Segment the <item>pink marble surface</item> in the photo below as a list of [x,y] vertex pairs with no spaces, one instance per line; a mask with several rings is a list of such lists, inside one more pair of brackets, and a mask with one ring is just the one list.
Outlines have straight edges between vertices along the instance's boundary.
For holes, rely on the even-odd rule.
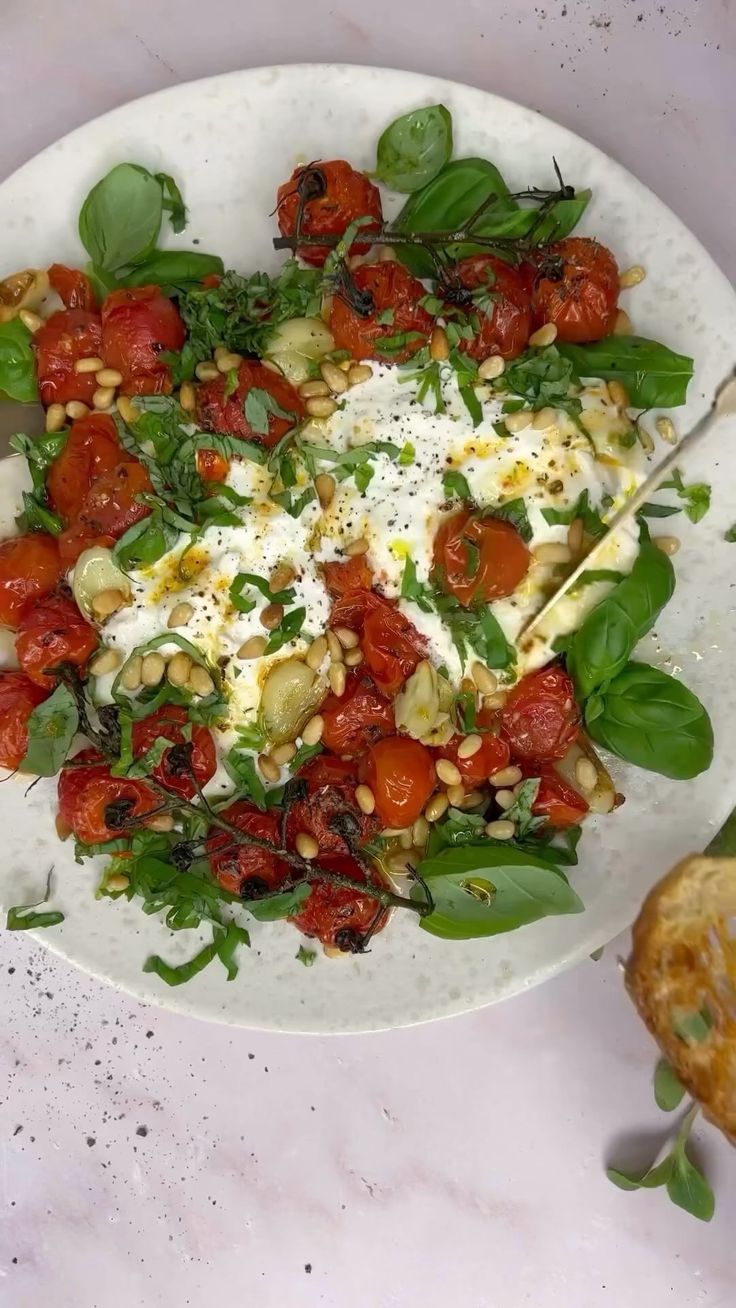
[[[198,1023],[145,1007],[82,976],[20,937],[2,935],[0,961],[5,1018],[0,1041],[0,1308],[165,1308],[218,1302],[266,1307],[444,1308],[449,1300],[467,1308],[592,1308],[633,1303],[655,1308],[720,1308],[733,1302],[736,1177],[732,1152],[707,1128],[695,1136],[719,1199],[714,1223],[700,1226],[654,1193],[623,1195],[604,1179],[603,1162],[647,1163],[668,1124],[651,1100],[653,1049],[622,992],[614,944],[602,959],[498,1008],[447,1023],[379,1036],[334,1039],[264,1036]],[[262,63],[330,59],[418,68],[471,82],[534,106],[581,132],[633,169],[683,217],[732,276],[736,186],[730,164],[736,121],[736,18],[730,0],[609,1],[466,0],[462,5],[376,0],[363,8],[344,0],[276,1],[256,7],[233,0],[106,0],[4,0],[2,19],[0,177],[70,127],[146,91],[207,73]]]

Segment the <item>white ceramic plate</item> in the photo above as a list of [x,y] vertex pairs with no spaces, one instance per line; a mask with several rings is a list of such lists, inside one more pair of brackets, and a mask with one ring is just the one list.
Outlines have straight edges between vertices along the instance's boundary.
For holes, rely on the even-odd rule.
[[[696,529],[677,517],[683,547],[677,558],[678,590],[644,656],[683,677],[711,710],[716,730],[716,758],[710,771],[693,782],[678,783],[614,764],[628,802],[615,816],[587,823],[573,880],[586,905],[585,915],[550,919],[496,939],[447,944],[422,933],[406,915],[396,917],[368,955],[304,968],[294,961],[299,939],[292,928],[253,925],[253,950],[242,952],[240,976],[229,984],[218,965],[176,991],[140,970],[152,950],[178,961],[197,947],[193,933],[172,934],[131,904],[94,901],[95,871],[78,865],[54,836],[54,784],[40,782],[25,799],[23,782],[13,779],[0,786],[0,822],[4,846],[0,886],[2,904],[29,902],[55,866],[55,900],[67,915],[62,927],[38,933],[38,939],[76,964],[141,997],[200,1016],[246,1026],[297,1031],[354,1031],[404,1025],[485,1005],[544,980],[602,945],[632,920],[647,889],[681,856],[706,844],[736,801],[736,691],[733,675],[733,578],[736,548],[723,540],[736,514],[728,484],[736,480],[735,427],[724,424],[690,472],[714,483],[714,507]],[[172,173],[181,181],[192,217],[180,244],[195,239],[241,271],[278,266],[272,249],[274,192],[297,161],[343,156],[364,169],[374,165],[377,135],[395,115],[423,103],[443,102],[453,111],[457,155],[484,155],[496,161],[512,187],[554,184],[551,156],[557,157],[567,181],[595,192],[583,229],[611,245],[622,267],[642,262],[648,279],[625,299],[638,330],[696,358],[689,405],[676,414],[682,431],[703,409],[736,355],[736,296],[699,243],[651,192],[590,144],[533,112],[475,89],[411,73],[359,67],[309,65],[250,70],[172,88],[114,111],[74,132],[36,157],[0,187],[3,272],[56,260],[77,265],[84,260],[75,229],[80,203],[90,186],[115,163],[127,159]],[[3,490],[3,524],[7,533],[17,494],[7,473]]]

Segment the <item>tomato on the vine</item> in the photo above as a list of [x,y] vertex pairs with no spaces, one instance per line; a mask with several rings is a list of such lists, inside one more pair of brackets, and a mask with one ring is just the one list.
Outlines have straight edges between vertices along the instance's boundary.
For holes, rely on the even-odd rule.
[[294,801],[289,808],[286,827],[287,843],[293,848],[297,834],[303,833],[313,836],[319,845],[319,856],[349,854],[351,845],[363,845],[379,832],[380,823],[374,815],[365,815],[357,807],[355,792],[358,779],[355,762],[326,755],[311,760],[297,775],[306,785],[306,794]]
[[47,689],[53,688],[53,668],[64,661],[83,668],[99,644],[97,632],[85,619],[71,598],[63,595],[46,597],[26,608],[19,623],[15,646],[18,662],[22,670],[36,684]]
[[535,326],[553,322],[557,328],[557,339],[564,342],[589,342],[601,339],[612,332],[616,317],[619,288],[619,270],[615,259],[609,249],[591,238],[569,237],[544,251],[533,293],[533,309]]
[[102,349],[106,366],[118,370],[122,375],[121,392],[128,395],[169,394],[172,390],[171,369],[158,357],[164,352],[181,350],[186,337],[184,324],[174,303],[155,284],[115,291],[108,295],[102,306]]
[[475,330],[471,340],[462,339],[461,351],[479,362],[496,353],[506,359],[514,359],[526,349],[531,331],[532,318],[530,278],[525,269],[517,270],[493,255],[479,254],[464,259],[454,266],[442,288],[450,315],[456,306],[460,309],[463,323],[467,322]]
[[573,682],[563,668],[556,663],[524,676],[510,691],[502,710],[503,731],[509,743],[513,758],[547,761],[562,758],[579,733],[580,712],[575,700]]
[[360,669],[349,674],[343,695],[339,697],[330,693],[319,710],[324,722],[322,742],[326,749],[343,756],[355,756],[361,754],[374,741],[385,735],[393,734],[395,730],[394,710],[391,704],[378,690],[371,680]]
[[146,469],[137,461],[120,462],[95,480],[86,494],[83,506],[77,517],[59,537],[60,554],[66,568],[71,566],[83,551],[95,543],[109,547],[133,525],[150,514],[150,508],[137,500],[139,495],[152,491],[152,486]]
[[124,457],[113,420],[109,415],[93,412],[73,422],[63,448],[52,464],[47,475],[46,487],[50,505],[68,523],[77,517],[83,509],[86,497],[92,486],[100,477],[111,472]]
[[551,827],[562,829],[580,823],[590,808],[585,798],[556,772],[554,768],[547,765],[540,768],[528,767],[524,769],[528,776],[540,777],[540,784],[532,807],[533,815],[546,817]]
[[28,745],[28,721],[33,710],[46,699],[48,691],[44,691],[21,672],[2,670],[0,674],[0,766],[13,770],[19,767],[27,751]]
[[0,625],[16,627],[22,611],[26,605],[47,595],[56,587],[63,573],[58,544],[53,537],[44,533],[33,533],[9,539],[0,544]]
[[87,749],[74,756],[70,764],[62,769],[58,785],[59,815],[79,841],[88,844],[96,844],[129,835],[131,829],[160,806],[160,799],[142,781],[112,776],[108,765],[94,749]]
[[[239,365],[235,390],[227,394],[228,380],[225,375],[199,385],[197,393],[197,416],[200,426],[205,430],[241,438],[260,443],[269,448],[276,444],[304,415],[304,404],[295,387],[285,378],[258,361],[245,360]],[[247,416],[247,399],[250,391],[265,392],[268,399],[258,405],[262,421],[254,425]],[[274,401],[274,408],[289,415],[285,418],[265,407],[270,401]],[[256,398],[261,401],[263,397],[259,393]]]
[[59,296],[67,309],[74,309],[78,308],[89,311],[95,311],[97,307],[96,298],[90,280],[85,273],[80,270],[71,268],[64,265],[55,263],[49,267],[48,274],[51,287]]
[[184,728],[188,721],[187,711],[183,706],[165,705],[133,724],[132,741],[134,757],[139,758],[161,737],[171,741],[171,748],[166,750],[151,775],[175,795],[190,801],[215,773],[217,765],[216,750],[211,732],[202,725],[192,723],[190,740],[185,739]]
[[438,782],[431,751],[418,741],[405,736],[390,736],[380,740],[370,747],[365,762],[365,778],[375,797],[376,812],[383,826],[394,828],[405,828],[411,826],[421,814]]
[[[370,219],[363,230],[376,231],[381,227],[382,215],[380,192],[365,174],[357,171],[345,160],[332,160],[295,168],[290,179],[277,189],[277,214],[280,232],[285,236],[294,236],[300,203],[299,188],[301,183],[311,197],[304,199],[299,235],[340,237],[351,222],[366,217]],[[303,261],[314,266],[321,266],[334,246],[304,245],[296,251]],[[370,247],[358,238],[350,247],[350,255],[365,253]]]
[[347,350],[356,359],[374,358],[396,363],[405,361],[426,345],[433,326],[433,319],[420,302],[426,295],[426,289],[403,265],[395,261],[361,265],[352,273],[352,280],[358,291],[371,297],[374,309],[366,316],[362,316],[339,293],[333,296],[329,324],[337,348]]
[[[290,872],[289,864],[271,852],[254,845],[238,843],[237,839],[226,831],[213,826],[207,838],[206,849],[214,877],[225,889],[246,899],[254,899],[278,890]],[[272,810],[262,811],[246,800],[238,800],[219,812],[219,816],[245,834],[278,846],[280,842],[278,815]]]
[[466,607],[477,601],[489,602],[512,594],[527,573],[531,560],[530,552],[518,531],[511,523],[467,509],[461,509],[443,521],[437,533],[434,544],[434,565],[440,571],[442,588]]
[[[367,937],[383,929],[388,919],[388,910],[382,910],[375,898],[354,888],[337,885],[325,880],[315,879],[312,883],[309,897],[289,920],[306,936],[319,939],[324,946],[348,953],[361,952],[365,945]],[[320,859],[320,868],[362,882],[369,880],[365,870],[355,859],[345,855],[332,856]],[[371,884],[381,886],[378,872],[372,869],[369,875]]]
[[102,355],[102,326],[99,314],[80,308],[62,310],[52,314],[33,336],[33,344],[36,354],[37,372],[40,396],[45,407],[55,403],[65,404],[75,400],[90,404],[98,383],[93,372],[76,373],[74,365],[79,359]]

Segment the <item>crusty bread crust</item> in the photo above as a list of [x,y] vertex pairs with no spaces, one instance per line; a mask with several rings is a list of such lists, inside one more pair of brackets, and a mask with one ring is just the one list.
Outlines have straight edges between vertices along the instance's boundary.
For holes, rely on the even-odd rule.
[[[638,1011],[689,1092],[701,1103],[706,1117],[725,1132],[736,1144],[736,858],[714,858],[696,854],[680,862],[649,894],[633,927],[633,947],[626,971],[626,984]],[[708,1030],[699,1022],[701,1038],[683,1038],[677,1029],[701,1012],[710,1025]]]

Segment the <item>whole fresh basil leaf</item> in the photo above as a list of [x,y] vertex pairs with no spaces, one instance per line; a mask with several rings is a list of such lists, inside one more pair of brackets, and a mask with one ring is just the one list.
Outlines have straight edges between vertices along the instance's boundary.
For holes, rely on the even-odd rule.
[[114,271],[145,259],[153,250],[160,231],[163,208],[162,186],[159,180],[146,169],[132,163],[123,163],[116,166],[92,188],[84,202],[79,217],[79,236],[94,264],[104,271]]
[[17,317],[9,322],[0,324],[0,393],[4,393],[11,399],[25,403],[30,403],[38,399],[38,390],[36,377],[35,356],[31,346],[32,334]]
[[65,685],[59,685],[48,699],[34,708],[28,720],[28,743],[26,753],[20,765],[20,770],[42,776],[52,776],[58,773],[68,754],[70,746],[79,726],[79,718],[76,702],[70,690]]
[[639,640],[651,630],[659,614],[672,596],[675,585],[675,573],[670,558],[646,539],[641,545],[632,572],[611,591],[587,616],[570,641],[568,648],[567,663],[581,697],[585,698],[605,682],[615,677],[625,666]]
[[[584,906],[558,867],[524,851],[485,844],[452,846],[424,859],[419,866],[419,872],[429,886],[436,906],[431,914],[421,919],[422,928],[437,936],[447,939],[467,939],[504,933],[547,916],[581,912]],[[418,884],[412,892],[412,897],[419,899],[425,894]]]
[[685,1088],[679,1079],[673,1067],[666,1058],[661,1058],[657,1064],[654,1077],[654,1093],[656,1104],[662,1111],[669,1112],[674,1111],[680,1104],[685,1094]]
[[203,278],[212,274],[223,275],[224,267],[222,259],[217,256],[198,251],[182,250],[155,250],[131,270],[115,280],[115,287],[134,287],[152,284],[159,285],[165,294],[182,294],[199,289]]
[[641,409],[674,407],[685,403],[688,385],[693,375],[693,359],[679,354],[659,343],[639,336],[610,336],[602,340],[586,345],[559,342],[556,347],[563,356],[570,360],[577,375],[582,377],[620,380],[625,386],[632,406]]
[[588,715],[586,705],[586,725],[591,736],[598,743],[623,759],[645,769],[678,780],[689,779],[708,769],[713,758],[713,729],[708,713],[695,695],[680,682],[660,670],[647,665],[631,662],[595,697],[597,713]]
[[407,193],[415,192],[433,179],[450,158],[453,144],[452,121],[449,111],[441,103],[409,112],[394,120],[379,137],[375,175],[379,180],[392,189]]
[[160,510],[154,509],[151,515],[135,524],[117,541],[113,551],[113,558],[119,568],[126,572],[151,565],[159,560],[177,541],[179,534],[177,530],[164,521]]
[[701,1221],[709,1222],[713,1217],[715,1209],[715,1198],[712,1190],[705,1178],[688,1158],[683,1148],[675,1154],[671,1171],[666,1183],[668,1195],[671,1201]]
[[[403,232],[422,232],[455,231],[463,226],[484,202],[496,197],[498,201],[490,206],[486,218],[493,212],[498,222],[498,210],[501,214],[516,213],[516,203],[505,198],[509,195],[508,187],[496,166],[487,160],[472,157],[447,163],[432,181],[410,197],[393,224],[396,230]],[[414,275],[427,278],[435,275],[434,263],[425,249],[401,245],[398,249],[400,259]],[[472,247],[459,247],[452,257],[461,258],[463,253],[472,252]]]

